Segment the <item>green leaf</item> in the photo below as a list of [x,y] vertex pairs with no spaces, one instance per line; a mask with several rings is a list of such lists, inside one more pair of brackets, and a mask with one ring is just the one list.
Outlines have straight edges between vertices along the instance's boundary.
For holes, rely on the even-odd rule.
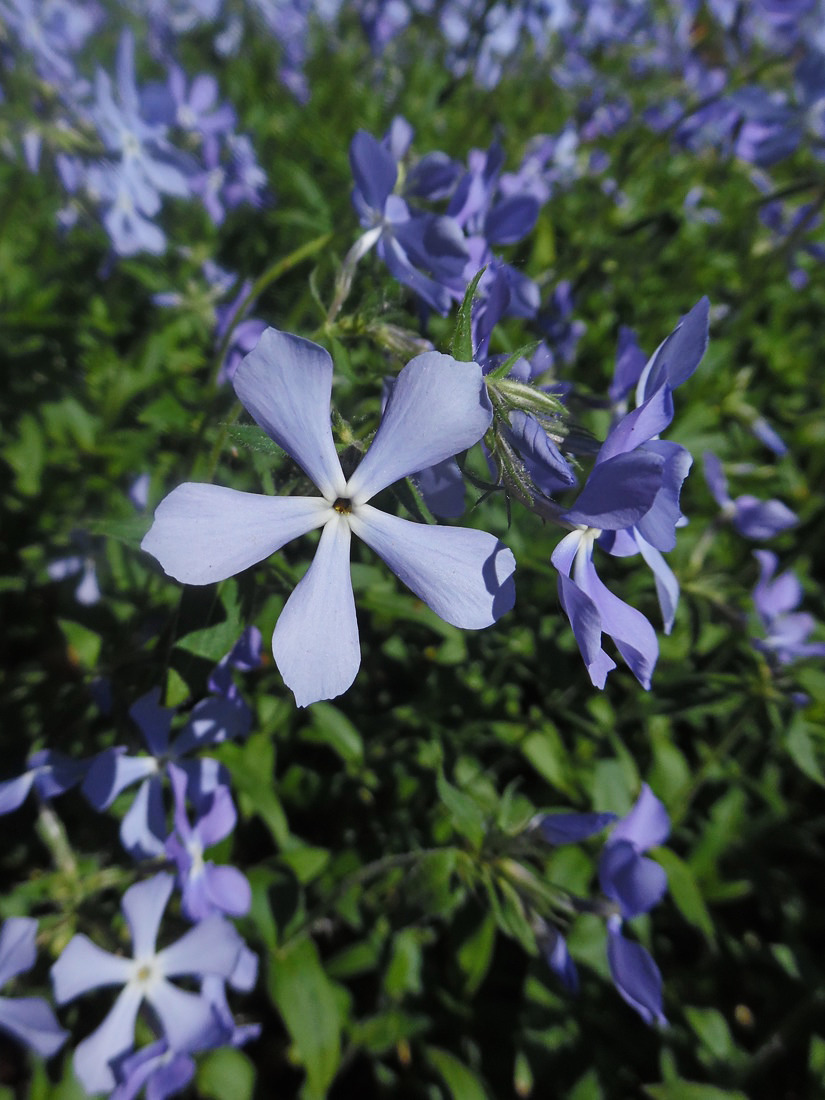
[[502,363],[486,375],[488,379],[496,380],[507,376],[517,361],[522,358],[527,358],[540,346],[540,341],[533,341],[522,346],[508,356]]
[[242,629],[241,623],[236,618],[188,633],[175,643],[175,647],[211,661],[217,662],[229,652],[237,641]]
[[116,539],[136,548],[139,546],[150,525],[150,518],[143,516],[133,516],[128,518],[94,520],[87,525],[89,533],[93,535]]
[[244,745],[227,742],[213,748],[212,753],[224,763],[232,774],[234,788],[239,796],[242,811],[246,817],[257,814],[263,819],[276,843],[282,848],[289,847],[295,843],[290,834],[289,826],[281,803],[274,790],[274,747],[270,736],[260,732],[251,735]]
[[481,847],[484,835],[484,815],[482,809],[472,797],[448,782],[442,773],[438,773],[437,788],[440,799],[448,811],[452,825],[459,834],[463,836],[477,849]]
[[667,872],[669,890],[675,904],[686,920],[700,931],[711,946],[715,943],[715,932],[713,923],[692,868],[669,849],[662,848],[655,851],[656,859]]
[[486,264],[475,276],[468,286],[462,303],[458,311],[455,328],[451,344],[451,352],[454,358],[460,361],[469,362],[473,360],[472,331],[472,308],[474,295],[480,281],[486,269]]
[[803,714],[796,712],[785,737],[785,745],[791,758],[799,769],[809,778],[821,786],[825,786],[825,776],[816,755],[815,746],[809,732],[807,723]]
[[738,1052],[726,1020],[717,1009],[685,1006],[684,1012],[689,1024],[702,1044],[715,1060],[730,1064]]
[[441,1077],[445,1083],[453,1100],[487,1100],[488,1095],[482,1083],[474,1073],[450,1052],[433,1046],[426,1046],[425,1055],[430,1065]]
[[92,670],[96,667],[102,643],[102,639],[98,634],[79,624],[68,620],[58,620],[60,627],[66,638],[71,662],[80,666],[88,671]]
[[225,425],[227,434],[233,443],[248,450],[278,458],[282,458],[284,454],[283,450],[261,429],[256,425],[249,425],[232,423]]
[[209,1053],[199,1062],[196,1077],[196,1083],[199,1094],[214,1100],[251,1100],[254,1090],[256,1075],[254,1065],[244,1053],[231,1047],[224,1047]]
[[357,729],[343,713],[334,706],[325,702],[316,702],[308,711],[313,724],[302,732],[305,740],[327,745],[337,753],[345,763],[352,764],[363,763],[364,751],[363,741]]
[[323,1100],[340,1062],[340,1022],[337,1000],[332,983],[323,969],[316,946],[311,939],[303,938],[272,956],[268,979],[269,994],[282,1016],[293,1043],[293,1052],[298,1062],[304,1067],[307,1076],[302,1093],[304,1100]]
[[496,932],[496,922],[492,913],[487,911],[477,927],[463,942],[457,951],[457,961],[465,976],[464,988],[465,994],[472,994],[478,989],[487,973],[491,964]]
[[747,1096],[739,1091],[731,1091],[700,1083],[690,1082],[682,1079],[662,1084],[644,1086],[645,1092],[653,1100],[748,1100]]

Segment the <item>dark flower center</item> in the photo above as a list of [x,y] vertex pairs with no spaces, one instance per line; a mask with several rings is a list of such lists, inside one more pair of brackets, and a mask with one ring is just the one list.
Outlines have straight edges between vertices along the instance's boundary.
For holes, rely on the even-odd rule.
[[334,510],[340,514],[345,515],[351,514],[352,508],[352,501],[348,498],[340,497],[335,500],[333,506]]

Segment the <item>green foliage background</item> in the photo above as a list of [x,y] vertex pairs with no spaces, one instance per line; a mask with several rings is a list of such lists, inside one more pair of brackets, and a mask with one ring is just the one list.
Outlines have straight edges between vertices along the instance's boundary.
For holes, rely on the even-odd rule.
[[[260,1042],[205,1057],[192,1095],[234,1100],[255,1096],[481,1098],[537,1095],[582,1100],[638,1096],[664,1100],[821,1096],[825,1062],[823,796],[825,757],[825,673],[811,661],[778,678],[750,643],[749,594],[758,575],[750,544],[720,524],[698,462],[682,494],[689,524],[670,558],[684,593],[672,636],[665,638],[650,694],[621,666],[601,693],[591,687],[558,600],[549,556],[559,536],[534,516],[489,499],[468,520],[503,537],[518,559],[516,609],[488,631],[466,634],[439,621],[361,547],[352,566],[364,658],[356,685],[342,698],[298,711],[270,660],[243,688],[257,715],[253,735],[216,753],[231,770],[242,821],[222,855],[249,873],[255,903],[239,928],[263,957],[257,990],[234,1004],[265,1027]],[[155,308],[152,293],[194,287],[203,258],[266,283],[254,312],[279,328],[325,342],[336,360],[335,405],[360,436],[376,425],[382,379],[406,361],[387,348],[381,325],[417,326],[414,303],[370,255],[334,329],[323,325],[339,263],[359,231],[349,200],[348,141],[359,126],[379,135],[399,112],[416,126],[415,152],[439,149],[459,158],[499,136],[515,169],[531,135],[559,132],[577,105],[531,68],[489,92],[450,77],[411,37],[375,65],[355,27],[345,39],[321,47],[308,66],[311,102],[300,107],[276,81],[271,43],[260,42],[219,74],[272,184],[275,204],[233,212],[219,233],[194,208],[170,202],[163,219],[178,252],[111,263],[102,231],[90,225],[61,236],[54,221],[63,199],[48,167],[35,176],[10,159],[0,162],[0,303],[3,629],[0,704],[4,777],[17,774],[34,747],[87,756],[111,744],[138,745],[127,708],[162,678],[170,705],[202,696],[210,667],[250,621],[268,638],[283,602],[309,560],[306,539],[217,589],[181,589],[137,549],[151,516],[136,514],[125,493],[135,474],[151,471],[150,505],[191,477],[258,491],[289,491],[296,474],[282,456],[251,449],[230,390],[216,389],[210,315],[193,293],[179,311]],[[736,488],[786,500],[802,522],[770,544],[804,581],[806,610],[825,620],[822,575],[825,420],[822,416],[825,282],[817,273],[802,293],[787,283],[787,255],[772,246],[746,166],[723,155],[682,151],[634,123],[604,142],[626,201],[619,206],[588,178],[549,201],[532,236],[508,257],[550,290],[560,278],[573,280],[576,316],[588,325],[570,375],[583,394],[603,395],[612,373],[618,325],[631,325],[650,352],[703,293],[713,304],[710,347],[697,374],[679,392],[671,439],[754,467]],[[645,779],[665,802],[675,825],[668,850],[655,853],[670,875],[670,900],[637,926],[664,975],[669,1030],[649,1031],[610,987],[599,919],[581,916],[569,940],[584,979],[578,999],[563,995],[536,948],[531,913],[551,911],[543,882],[586,894],[595,889],[593,849],[536,849],[520,834],[537,809],[628,810]],[[110,944],[120,941],[119,898],[136,873],[118,850],[116,821],[93,818],[75,794],[54,805],[72,849],[62,859],[32,803],[4,822],[1,913],[40,916],[44,956],[55,955],[77,928]],[[77,1097],[68,1056],[47,1068],[3,1047],[4,1096]],[[48,582],[46,564],[70,548],[73,531],[90,534],[104,601],[87,609],[72,601],[72,584]],[[633,562],[611,561],[602,574],[623,597],[658,623],[652,579]],[[790,445],[790,455],[774,460],[748,431],[753,416],[765,415]],[[103,1018],[104,996],[60,1015],[78,1037]],[[823,172],[805,149],[774,174],[780,187]],[[689,220],[683,200],[694,185],[723,216],[718,226]],[[115,711],[104,718],[88,692],[96,677],[112,680]],[[661,79],[627,88],[639,106],[667,93]],[[602,435],[608,420],[582,403],[574,415]],[[455,317],[430,324],[437,347],[448,348]],[[190,71],[211,62],[208,43],[191,42]],[[500,351],[524,341],[513,321],[499,332]],[[811,697],[802,710],[790,698],[797,690]]]

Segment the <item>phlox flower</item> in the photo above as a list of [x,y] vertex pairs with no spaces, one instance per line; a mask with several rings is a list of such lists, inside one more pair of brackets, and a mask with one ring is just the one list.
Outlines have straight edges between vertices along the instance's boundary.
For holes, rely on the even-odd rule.
[[747,538],[762,540],[770,538],[796,525],[799,518],[784,503],[776,499],[762,500],[750,494],[744,494],[732,499],[728,489],[728,482],[719,458],[708,450],[703,455],[705,479],[725,518],[729,520],[738,533]]
[[795,610],[801,601],[803,594],[802,587],[796,575],[789,570],[776,576],[777,556],[769,551],[753,551],[760,565],[760,578],[753,592],[753,601],[766,636],[754,640],[754,645],[781,665],[789,664],[798,659],[809,657],[825,657],[825,643],[807,641],[817,624],[812,614]]
[[243,945],[236,929],[216,915],[198,923],[173,944],[158,952],[155,946],[160,923],[173,888],[173,876],[163,873],[129,887],[123,897],[122,908],[130,929],[134,950],[133,959],[108,953],[82,934],[75,934],[51,970],[55,999],[61,1005],[86,992],[106,986],[123,986],[109,1014],[96,1030],[77,1046],[74,1057],[75,1072],[88,1093],[112,1090],[117,1082],[110,1064],[131,1049],[138,1010],[145,1000],[157,1016],[170,1049],[186,1051],[201,1045],[216,1045],[223,1040],[223,1029],[208,999],[174,985],[169,979],[186,975],[201,977],[211,973],[228,979],[233,972]]
[[[69,1034],[59,1024],[51,1008],[44,999],[31,997],[21,998],[0,997],[0,1030],[26,1045],[43,1057],[51,1057],[64,1043]],[[31,918],[10,917],[5,922],[0,933],[0,986],[33,967],[36,959],[36,945],[37,921]]]
[[271,639],[275,661],[299,706],[337,696],[351,686],[360,666],[360,649],[349,563],[352,533],[368,544],[410,589],[444,620],[463,629],[489,626],[514,604],[514,555],[492,535],[475,530],[418,524],[376,509],[368,501],[392,483],[470,447],[485,433],[492,416],[479,367],[433,351],[417,356],[398,374],[371,447],[351,477],[345,477],[333,441],[329,412],[334,364],[326,350],[309,341],[269,328],[238,369],[232,382],[240,400],[267,434],[292,457],[316,485],[321,496],[273,498],[212,485],[185,483],[162,501],[141,547],[156,557],[168,574],[185,583],[206,584],[229,577],[269,556],[293,538],[320,528],[321,536],[313,562],[286,603]]
[[15,778],[0,782],[0,815],[11,812],[21,806],[33,787],[40,799],[45,801],[63,793],[81,781],[86,773],[88,762],[75,760],[57,751],[51,750],[41,750],[30,756],[27,761],[27,770]]

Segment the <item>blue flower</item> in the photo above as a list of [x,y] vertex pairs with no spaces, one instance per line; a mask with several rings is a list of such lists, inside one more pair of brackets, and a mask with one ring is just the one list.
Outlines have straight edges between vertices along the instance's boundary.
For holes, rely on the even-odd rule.
[[808,613],[795,611],[802,598],[802,587],[796,575],[790,570],[774,577],[777,565],[777,556],[769,551],[753,551],[760,565],[760,578],[753,592],[753,600],[765,634],[764,638],[754,639],[754,645],[781,665],[791,663],[800,658],[825,656],[825,642],[808,642],[809,636],[816,626],[815,618]]
[[484,434],[492,416],[479,367],[433,351],[417,356],[399,373],[370,449],[352,476],[344,476],[334,445],[329,414],[333,369],[329,354],[316,344],[270,328],[236,371],[233,383],[239,398],[262,428],[296,461],[319,489],[321,496],[272,498],[216,486],[188,483],[178,487],[160,505],[142,547],[157,558],[167,573],[184,583],[207,584],[229,577],[268,557],[293,538],[319,528],[322,535],[312,564],[286,603],[273,634],[273,657],[299,706],[337,696],[350,687],[361,663],[349,561],[352,533],[364,540],[412,591],[446,621],[463,628],[488,627],[514,604],[514,556],[498,539],[481,531],[419,524],[382,512],[368,503],[382,488],[470,447]]
[[[63,1045],[69,1033],[60,1026],[50,1006],[41,998],[16,998],[0,997],[0,1029],[34,1050],[43,1057],[51,1057]],[[10,917],[5,922],[0,933],[0,986],[33,967],[36,959],[36,945],[37,921],[31,918]]]
[[106,986],[123,986],[111,1010],[97,1029],[77,1046],[74,1057],[74,1070],[86,1090],[91,1093],[114,1089],[116,1082],[110,1063],[132,1049],[136,1016],[144,1000],[152,1007],[172,1050],[190,1050],[201,1044],[212,1045],[223,1041],[224,1033],[208,999],[172,984],[171,977],[217,975],[224,978],[231,977],[244,944],[231,924],[216,915],[200,922],[173,944],[158,952],[155,946],[160,923],[173,888],[173,877],[164,872],[127,889],[121,905],[132,936],[134,958],[110,954],[81,934],[75,934],[51,970],[56,1002],[63,1004],[86,992]]
[[730,497],[727,480],[720,461],[712,452],[707,451],[703,455],[705,479],[725,518],[729,519],[735,529],[744,537],[759,540],[768,539],[796,525],[799,518],[783,503],[777,499],[761,500],[749,494],[743,494],[734,499]]

